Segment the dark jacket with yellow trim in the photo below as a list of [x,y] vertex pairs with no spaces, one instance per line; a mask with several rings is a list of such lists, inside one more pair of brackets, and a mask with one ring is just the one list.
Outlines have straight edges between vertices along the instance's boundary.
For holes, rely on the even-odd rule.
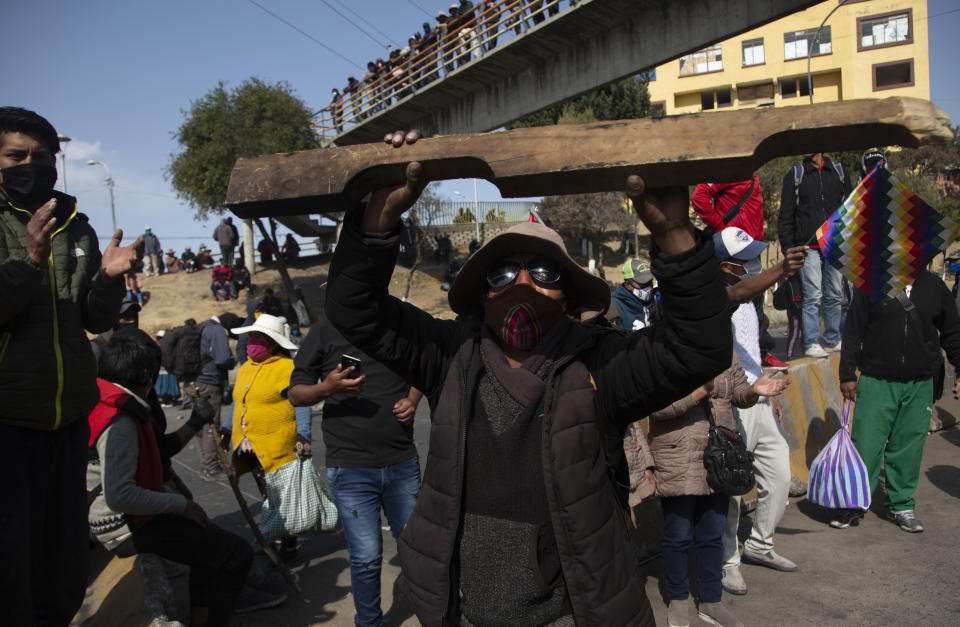
[[93,333],[103,333],[115,324],[124,292],[121,281],[107,281],[100,278],[101,255],[96,234],[85,216],[76,211],[76,198],[57,192],[56,224],[51,240],[51,257],[48,264],[38,264],[28,257],[26,246],[26,226],[31,214],[13,205],[0,191],[0,352],[0,424],[39,430],[55,430],[87,416],[99,400],[96,378],[97,367],[85,329]]

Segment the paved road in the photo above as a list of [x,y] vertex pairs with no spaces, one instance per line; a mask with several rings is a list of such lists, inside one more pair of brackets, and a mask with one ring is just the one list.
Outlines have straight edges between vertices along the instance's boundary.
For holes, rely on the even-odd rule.
[[[910,535],[884,520],[880,501],[859,527],[841,531],[828,527],[829,513],[802,498],[792,499],[776,536],[776,550],[800,564],[798,573],[781,573],[755,566],[742,567],[750,592],[744,597],[723,596],[732,610],[746,625],[960,625],[960,596],[954,588],[960,561],[956,532],[960,515],[960,428],[956,427],[929,435],[917,495],[917,514],[926,526],[926,533]],[[354,623],[347,552],[340,533],[305,538],[298,559],[291,565],[300,578],[303,594],[292,597],[282,606],[237,618],[235,624],[245,627],[327,625],[348,627]],[[194,492],[196,498],[217,523],[252,540],[227,484],[202,482],[197,471],[198,451],[194,441],[175,460],[175,467]],[[394,602],[393,586],[399,572],[395,542],[388,531],[384,531],[383,601],[388,625],[418,625],[402,601]],[[646,567],[647,591],[659,624],[666,625],[666,608],[659,588],[663,564],[657,559]],[[429,430],[427,403],[422,404],[415,421],[415,442],[424,463]],[[252,481],[246,476],[241,483],[256,516],[259,512],[259,499]],[[937,408],[948,418],[960,417],[960,402],[947,398]],[[319,415],[314,416],[314,433],[318,448],[314,463],[322,469],[323,455]],[[167,410],[172,429],[180,425],[176,410]],[[118,624],[104,617],[96,624]],[[749,529],[745,518],[740,530]]]
[[[923,534],[907,534],[883,519],[882,507],[877,504],[859,527],[841,531],[828,527],[829,513],[802,498],[792,499],[776,536],[776,549],[801,565],[797,573],[779,573],[758,566],[743,566],[750,593],[743,597],[725,596],[725,601],[746,625],[960,625],[960,595],[956,591],[955,579],[960,566],[960,552],[956,534],[960,513],[960,427],[929,435],[917,497],[917,513],[927,528]],[[284,606],[242,617],[237,623],[244,626],[309,625],[352,625],[353,614],[347,553],[340,534],[306,538],[295,566],[305,593],[288,601]],[[247,534],[227,486],[201,482],[191,466],[197,457],[193,445],[178,460],[178,472],[187,477],[191,488],[218,523]],[[395,543],[388,532],[384,532],[383,607],[388,616],[388,625],[418,625],[401,602],[395,605],[392,586],[399,571]],[[647,590],[659,624],[666,625],[666,608],[659,589],[662,565],[658,559],[647,567]],[[415,423],[416,442],[424,462],[429,425],[427,413],[421,409]],[[941,403],[941,410],[960,417],[960,403],[951,399]],[[243,482],[252,503],[256,491],[251,481]],[[314,431],[319,435],[319,419],[315,419]],[[315,461],[322,465],[322,451]]]

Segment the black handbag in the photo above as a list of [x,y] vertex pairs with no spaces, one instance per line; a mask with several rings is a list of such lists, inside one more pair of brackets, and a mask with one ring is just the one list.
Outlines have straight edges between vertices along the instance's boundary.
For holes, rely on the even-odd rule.
[[750,491],[755,486],[755,478],[753,466],[754,454],[747,450],[745,443],[737,432],[716,424],[713,417],[709,399],[705,399],[700,403],[710,423],[708,441],[703,456],[703,462],[707,472],[707,484],[717,492],[733,496],[740,496]]

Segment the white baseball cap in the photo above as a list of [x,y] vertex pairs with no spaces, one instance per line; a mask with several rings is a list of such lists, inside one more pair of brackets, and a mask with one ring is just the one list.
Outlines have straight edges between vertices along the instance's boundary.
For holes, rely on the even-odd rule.
[[714,234],[713,238],[716,256],[719,261],[724,261],[731,258],[739,260],[750,260],[759,256],[761,252],[767,248],[768,243],[755,240],[742,229],[735,227],[728,227]]

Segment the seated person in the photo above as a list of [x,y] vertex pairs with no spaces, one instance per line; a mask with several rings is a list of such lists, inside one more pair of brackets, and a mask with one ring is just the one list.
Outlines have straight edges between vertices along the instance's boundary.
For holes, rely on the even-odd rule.
[[251,546],[243,539],[213,524],[172,468],[170,458],[179,452],[194,434],[212,421],[214,411],[208,403],[199,401],[185,425],[166,435],[166,418],[152,389],[160,367],[161,355],[159,346],[144,331],[128,328],[113,335],[100,356],[98,383],[101,399],[89,417],[90,431],[90,461],[87,471],[87,491],[93,498],[89,513],[90,528],[97,541],[122,557],[137,553],[152,553],[169,560],[190,566],[191,624],[228,625],[234,609],[247,602],[240,597],[253,558]]
[[282,249],[282,253],[286,262],[291,262],[295,260],[299,257],[300,247],[292,235],[288,233],[284,242]]
[[251,291],[251,277],[249,272],[241,260],[239,260],[232,266],[233,283],[235,294],[239,294],[242,289],[246,289],[247,291]]
[[184,268],[187,273],[192,273],[197,271],[199,268],[195,252],[194,254],[188,245],[181,256],[181,260],[183,263]]
[[169,273],[176,273],[181,271],[184,269],[183,264],[179,258],[176,255],[174,249],[168,249],[163,261],[166,267],[166,271]]
[[233,299],[237,299],[237,293],[234,286],[233,279],[233,268],[221,261],[212,269],[212,277],[211,290],[215,300],[219,301]]
[[276,316],[283,316],[283,306],[281,300],[275,296],[272,288],[268,288],[264,291],[264,295],[261,300],[259,308],[261,312]]
[[273,256],[273,249],[269,243],[266,239],[262,239],[259,243],[257,249],[261,256],[261,263],[266,264],[272,262]]
[[199,270],[205,267],[209,267],[214,265],[214,261],[211,252],[205,245],[201,245],[198,250],[196,258]]

